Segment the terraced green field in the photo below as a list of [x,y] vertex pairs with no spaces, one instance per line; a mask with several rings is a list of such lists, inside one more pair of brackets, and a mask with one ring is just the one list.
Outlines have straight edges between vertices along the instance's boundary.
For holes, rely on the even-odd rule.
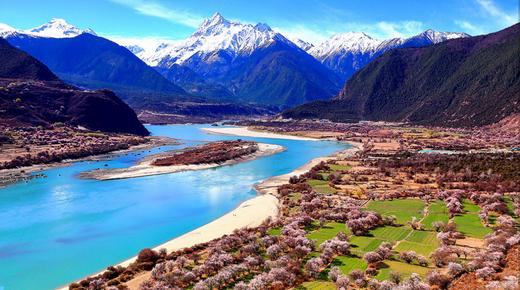
[[309,179],[308,181],[307,179],[307,183],[311,186],[313,187],[315,186],[328,185],[328,181],[324,180],[313,179]]
[[341,271],[341,272],[345,274],[349,274],[352,270],[358,269],[365,270],[368,266],[367,264],[362,258],[354,256],[340,256],[335,258],[331,264],[331,267],[337,266]]
[[296,202],[300,200],[301,198],[301,193],[292,193],[288,196],[290,200]]
[[295,289],[300,290],[336,290],[336,286],[333,282],[321,281],[313,281],[309,282],[305,282],[301,285],[295,288]]
[[[355,269],[366,270],[367,264],[362,257],[367,252],[376,250],[382,242],[400,243],[393,249],[399,252],[412,250],[426,257],[438,247],[439,243],[436,237],[437,233],[433,231],[419,231],[413,230],[407,225],[400,226],[384,226],[371,230],[367,236],[356,236],[350,235],[349,240],[352,255],[336,257],[330,266],[321,273],[318,281],[306,283],[300,289],[334,289],[334,284],[327,284],[327,272],[336,265],[346,275]],[[395,215],[400,223],[405,224],[414,216],[420,218],[423,212],[424,204],[422,200],[409,199],[405,200],[379,201],[371,201],[366,207],[383,215]],[[386,259],[376,278],[380,280],[388,279],[391,271],[401,272],[403,278],[408,277],[412,273],[416,273],[424,277],[429,270],[429,268]],[[308,238],[317,241],[317,246],[327,240],[332,238],[342,231],[349,235],[349,229],[342,223],[331,222],[320,228],[316,224],[309,231]],[[432,221],[437,220],[447,221],[446,208],[443,201],[432,203],[428,216]],[[314,252],[309,256],[318,256],[319,252]],[[314,182],[315,187],[320,182]]]
[[413,231],[406,239],[407,241],[425,244],[434,245],[438,245],[437,235],[438,234],[434,232],[422,231]]
[[469,237],[479,238],[482,239],[486,235],[492,232],[492,229],[484,226],[479,218],[477,213],[467,213],[458,215],[453,218],[457,226],[457,230]]
[[424,277],[426,276],[427,272],[431,270],[430,268],[424,267],[409,264],[397,261],[390,261],[388,260],[383,263],[386,265],[379,269],[379,273],[375,278],[381,281],[389,279],[391,271],[399,272],[401,274],[402,278],[409,277],[412,273],[416,273]]
[[431,203],[429,207],[429,211],[428,215],[424,218],[422,223],[425,229],[428,230],[433,230],[432,223],[436,222],[437,221],[441,221],[445,223],[445,224],[448,223],[449,218],[448,211],[444,202],[445,201],[436,201],[432,203]]
[[377,212],[382,215],[386,215],[388,216],[393,215],[397,217],[397,223],[405,225],[414,216],[420,219],[423,215],[423,210],[425,205],[423,201],[418,199],[395,199],[397,200],[379,201],[370,201],[367,206],[367,209],[373,211]]
[[333,188],[328,185],[328,181],[324,180],[311,179],[306,182],[316,191],[316,192],[324,194],[332,194],[337,192],[337,190]]
[[384,241],[373,237],[359,236],[352,236],[349,241],[351,245],[351,251],[357,254],[362,255],[367,252],[375,250],[376,248]]
[[514,216],[514,208],[512,199],[508,196],[504,197],[504,200],[508,208],[509,212],[510,215]]
[[405,240],[400,242],[394,249],[399,252],[410,251],[414,251],[419,254],[427,257],[439,246],[439,242],[436,236],[437,234],[436,232],[422,231],[413,231]]
[[398,227],[387,226],[383,227],[379,227],[375,229],[370,231],[370,234],[379,239],[389,241],[396,241],[404,239],[404,238],[413,231],[408,227],[402,226]]
[[480,211],[480,207],[469,200],[468,199],[464,199],[463,202],[463,208],[466,212],[471,213],[477,213]]
[[395,246],[395,250],[399,252],[411,251],[415,251],[416,253],[424,256],[427,257],[438,247],[436,246],[428,245],[411,242],[406,241],[402,241],[396,248]]
[[492,229],[484,226],[478,216],[480,209],[479,205],[473,204],[470,200],[466,199],[463,202],[463,207],[464,213],[455,216],[454,220],[457,226],[457,230],[469,237],[478,238],[482,239],[486,235],[492,232]]
[[320,174],[324,180],[328,180],[328,178],[330,174],[329,172],[321,172]]
[[520,216],[516,216],[514,213],[514,207],[512,199],[508,196],[506,196],[505,198],[504,196],[504,201],[505,201],[507,205],[509,210],[509,214],[518,222],[516,223],[520,223]]
[[331,239],[337,235],[340,231],[342,231],[347,234],[349,233],[348,229],[344,223],[331,222],[324,225],[324,226],[317,230],[310,232],[307,236],[308,239],[316,240],[317,242],[316,246],[319,247],[319,245],[325,241]]
[[339,171],[350,170],[351,168],[351,166],[347,165],[331,164],[329,164],[330,169],[333,171]]

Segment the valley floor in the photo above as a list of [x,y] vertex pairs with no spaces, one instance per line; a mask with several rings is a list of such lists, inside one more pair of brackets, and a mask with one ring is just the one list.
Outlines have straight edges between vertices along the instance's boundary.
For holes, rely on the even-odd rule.
[[355,147],[330,157],[319,158],[289,174],[271,178],[255,187],[262,195],[245,203],[224,217],[153,250],[145,249],[138,256],[119,267],[112,267],[100,274],[70,285],[70,289],[84,289],[91,285],[117,285],[124,289],[153,289],[164,287],[203,289],[333,289],[337,287],[391,289],[398,284],[405,288],[412,285],[425,289],[429,286],[455,289],[466,279],[477,280],[477,289],[484,289],[488,285],[505,288],[518,283],[518,278],[511,274],[510,256],[518,251],[520,236],[518,232],[520,208],[520,155],[510,149],[518,146],[519,139],[504,133],[483,130],[478,133],[452,129],[409,127],[384,124],[337,125],[333,124],[301,124],[297,126],[256,124],[251,129],[238,128],[233,131],[215,131],[259,136],[301,138],[319,137],[355,143]]
[[[203,226],[165,243],[155,247],[154,250],[158,251],[162,249],[172,252],[202,244],[232,233],[243,228],[252,228],[260,226],[265,220],[270,219],[276,220],[279,215],[280,202],[276,196],[278,187],[289,182],[290,177],[303,174],[321,162],[334,159],[340,156],[350,156],[358,150],[360,144],[354,143],[353,147],[336,153],[331,156],[313,159],[306,164],[289,173],[278,176],[274,176],[255,185],[255,189],[260,195],[242,203],[235,209],[223,216]],[[316,140],[309,138],[297,137],[281,134],[273,134],[249,130],[245,126],[235,128],[225,128],[230,130],[223,128],[204,128],[203,130],[210,133],[241,136],[295,140]],[[121,170],[116,173],[110,171],[100,174],[95,172],[86,173],[82,177],[104,180],[119,178],[129,178],[145,176],[143,171],[130,168]],[[248,157],[247,160],[276,153],[285,149],[278,145],[259,143],[260,149],[253,157]],[[170,165],[166,169],[169,173],[187,170],[199,170],[230,164],[201,164],[203,165],[177,166],[173,169]],[[150,278],[150,273],[146,272],[137,275],[125,283],[131,289],[139,289],[140,283]],[[144,159],[137,167],[145,163],[148,169],[153,161],[164,155],[163,153]],[[120,263],[115,266],[127,267],[138,260],[138,255]],[[103,272],[91,276],[103,275]],[[234,159],[233,163],[239,162]],[[68,288],[63,286],[63,290]]]

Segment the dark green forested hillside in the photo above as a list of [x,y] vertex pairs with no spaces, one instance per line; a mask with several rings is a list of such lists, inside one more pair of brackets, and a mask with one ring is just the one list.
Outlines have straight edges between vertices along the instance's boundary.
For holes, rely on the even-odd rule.
[[492,34],[475,37],[451,40],[430,47],[398,49],[387,52],[354,75],[346,84],[338,96],[331,101],[309,103],[284,112],[284,117],[301,118],[327,118],[335,121],[370,120],[405,121],[420,124],[451,126],[478,126],[494,123],[516,112],[520,112],[520,68],[519,64],[520,46],[520,24]]

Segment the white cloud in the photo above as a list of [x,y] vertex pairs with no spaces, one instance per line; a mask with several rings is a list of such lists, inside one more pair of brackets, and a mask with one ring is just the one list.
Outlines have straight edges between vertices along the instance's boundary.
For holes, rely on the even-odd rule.
[[329,31],[326,32],[315,29],[310,28],[303,25],[293,25],[295,26],[281,27],[273,27],[274,30],[279,32],[283,35],[290,39],[300,39],[315,45],[320,44],[334,33]]
[[510,25],[514,24],[518,21],[517,17],[513,14],[509,14],[503,11],[495,5],[495,3],[491,0],[476,0],[476,1],[487,14],[493,17],[495,17],[498,22],[500,22],[505,25]]
[[147,51],[152,51],[156,49],[160,45],[164,43],[170,44],[174,44],[182,42],[182,40],[174,40],[168,37],[155,36],[143,37],[129,37],[117,35],[101,35],[104,37],[113,41],[122,46],[137,45]]
[[200,16],[186,11],[182,11],[169,8],[157,2],[141,0],[111,0],[111,1],[131,8],[140,13],[144,15],[160,18],[175,23],[181,24],[190,27],[194,28],[198,27],[204,18]]
[[518,22],[518,20],[514,13],[507,13],[502,10],[498,7],[495,4],[492,0],[475,0],[475,1],[485,14],[484,15],[484,19],[479,24],[475,24],[470,22],[466,20],[454,20],[455,24],[461,28],[466,32],[472,35],[479,35],[495,31],[504,27],[510,26]]
[[372,31],[374,34],[378,34],[384,38],[404,37],[414,35],[424,31],[422,22],[416,21],[387,22],[384,21],[376,23],[375,27],[369,27],[368,32]]
[[464,32],[468,33],[471,35],[480,35],[485,33],[485,30],[480,27],[473,24],[467,21],[461,20],[455,20],[455,24],[461,28],[462,28]]

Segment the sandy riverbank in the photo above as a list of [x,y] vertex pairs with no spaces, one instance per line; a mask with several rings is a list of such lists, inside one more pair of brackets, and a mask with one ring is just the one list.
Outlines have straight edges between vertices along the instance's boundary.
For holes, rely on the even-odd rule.
[[307,172],[313,167],[322,162],[326,162],[340,157],[345,158],[352,155],[356,152],[361,148],[361,143],[351,143],[353,147],[338,152],[334,154],[329,156],[316,158],[311,160],[304,165],[287,174],[272,177],[265,180],[254,186],[259,193],[264,194],[278,195],[277,188],[280,186],[289,182],[290,177],[295,176],[303,174]]
[[300,140],[311,141],[318,141],[318,139],[312,138],[281,134],[266,132],[255,131],[251,130],[246,127],[227,127],[225,128],[214,127],[210,128],[202,128],[203,131],[214,134],[229,135],[249,137],[267,138],[276,139]]
[[[266,194],[257,196],[240,204],[237,208],[221,217],[207,224],[174,239],[155,247],[154,250],[165,249],[169,252],[174,251],[199,244],[211,241],[224,235],[231,234],[234,230],[247,227],[255,227],[259,225],[268,218],[276,218],[278,215],[278,199],[274,196]],[[139,275],[127,283],[131,289],[138,289],[140,282],[144,275]],[[137,257],[137,255],[116,265],[126,267],[135,261]],[[58,289],[63,290],[68,289],[68,286]],[[92,275],[94,276],[103,273],[103,271]]]
[[[276,218],[279,214],[279,201],[277,197],[277,187],[284,184],[288,183],[290,176],[303,174],[314,166],[322,161],[327,161],[335,158],[348,156],[353,154],[361,148],[361,144],[357,143],[351,143],[353,147],[336,153],[331,156],[316,158],[302,166],[289,173],[269,178],[255,185],[254,188],[260,195],[255,197],[240,204],[237,208],[223,216],[205,225],[183,235],[158,246],[154,248],[156,250],[164,248],[169,252],[192,246],[219,238],[236,230],[246,227],[253,227],[258,226],[264,221],[269,218]],[[239,128],[243,130],[226,130],[227,134],[232,135],[245,136],[241,134],[245,132],[252,137],[260,137],[266,134],[276,135],[276,138],[283,139],[297,139],[301,140],[300,137],[278,134],[250,131],[245,128]],[[125,284],[132,290],[139,289],[139,285],[149,277],[150,272],[145,272],[136,276]],[[125,267],[135,261],[137,256],[136,256],[116,265]],[[232,128],[217,128],[220,129],[234,129]],[[66,290],[67,286],[59,289]],[[103,273],[102,272],[92,275],[93,276]]]
[[131,178],[147,176],[189,171],[201,170],[235,164],[241,162],[252,160],[284,151],[284,147],[279,145],[262,143],[258,143],[258,150],[254,153],[238,159],[234,159],[220,164],[216,163],[189,165],[157,166],[152,165],[155,160],[160,157],[161,157],[165,154],[161,154],[147,158],[135,165],[127,168],[115,169],[100,169],[83,173],[80,176],[84,178],[90,178],[100,180],[107,180]]

